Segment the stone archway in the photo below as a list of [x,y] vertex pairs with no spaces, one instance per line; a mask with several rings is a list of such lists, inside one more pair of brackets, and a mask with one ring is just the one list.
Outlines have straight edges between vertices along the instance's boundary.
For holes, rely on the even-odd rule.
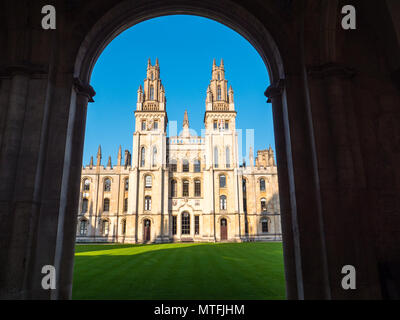
[[[127,28],[152,17],[171,14],[194,14],[219,21],[241,34],[255,47],[267,66],[272,85],[265,91],[273,110],[279,179],[287,297],[291,299],[313,299],[380,298],[382,286],[378,271],[379,264],[390,269],[400,261],[398,249],[394,244],[400,242],[400,236],[396,229],[400,225],[396,213],[400,208],[391,178],[399,174],[395,130],[387,130],[383,142],[374,126],[378,105],[381,118],[398,116],[398,65],[394,55],[387,57],[380,48],[385,47],[388,52],[399,52],[399,42],[396,38],[395,14],[387,12],[388,1],[376,1],[376,10],[367,9],[365,1],[353,0],[364,14],[364,20],[373,21],[373,26],[363,26],[356,32],[346,35],[337,22],[340,18],[339,1],[251,1],[240,4],[233,0],[210,1],[174,0],[99,0],[85,3],[59,0],[57,31],[40,32],[40,1],[30,4],[32,15],[22,2],[10,2],[4,5],[6,19],[2,23],[0,43],[6,50],[0,52],[1,69],[0,102],[1,147],[0,158],[1,201],[0,260],[8,262],[0,266],[0,298],[67,299],[71,297],[74,244],[87,103],[92,100],[95,91],[90,86],[91,71],[100,53],[113,38]],[[343,291],[340,285],[342,265],[349,264],[357,265],[360,285],[356,291]],[[55,265],[57,272],[57,289],[50,292],[41,289],[42,265]],[[394,148],[386,147],[383,161],[380,150],[387,143]],[[371,208],[379,214],[377,220],[372,220]],[[372,242],[369,234],[378,235],[380,241]],[[370,42],[371,31],[379,41]],[[346,221],[340,230],[337,221]],[[350,67],[358,67],[358,76]],[[378,70],[384,60],[388,64]],[[383,179],[377,172],[385,172]]]

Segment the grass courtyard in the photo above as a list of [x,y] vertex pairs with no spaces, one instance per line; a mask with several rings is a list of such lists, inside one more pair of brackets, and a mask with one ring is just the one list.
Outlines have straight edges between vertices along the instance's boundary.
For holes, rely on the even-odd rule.
[[140,245],[121,245],[115,244],[95,245],[76,245],[73,287],[73,299],[158,299],[162,300],[173,299],[253,299],[257,300],[266,299],[285,299],[285,288],[282,243],[183,243]]

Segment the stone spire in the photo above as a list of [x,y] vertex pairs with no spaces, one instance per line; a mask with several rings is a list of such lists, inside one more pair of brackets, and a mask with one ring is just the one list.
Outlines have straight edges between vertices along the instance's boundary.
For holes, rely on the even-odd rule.
[[183,127],[182,136],[184,137],[188,137],[190,136],[189,127],[189,123],[187,110],[185,110],[183,123]]
[[97,160],[96,165],[98,168],[101,164],[102,155],[101,150],[101,145],[99,145],[97,156]]
[[274,152],[270,144],[268,152],[268,165],[271,166],[276,166],[274,155]]
[[224,63],[222,57],[221,59],[220,66],[218,66],[222,69],[224,69]]
[[107,164],[107,167],[111,168],[111,156],[109,156]]
[[183,124],[183,128],[189,128],[189,123],[187,110],[185,110]]
[[234,102],[234,92],[232,88],[232,86],[230,86],[229,89],[228,93],[229,101],[230,104]]
[[212,69],[213,71],[216,67],[216,61],[214,57],[213,62]]
[[159,67],[157,66],[159,66],[159,61],[157,56],[155,66]]
[[121,146],[121,144],[119,147],[117,161],[117,165],[120,166],[121,166],[122,153]]
[[90,163],[89,162],[89,166],[92,170],[93,166],[93,156],[91,156]]

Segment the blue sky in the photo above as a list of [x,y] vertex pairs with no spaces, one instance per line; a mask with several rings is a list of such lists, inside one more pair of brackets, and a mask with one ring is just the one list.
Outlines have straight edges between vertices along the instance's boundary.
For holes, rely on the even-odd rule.
[[203,120],[205,109],[206,90],[211,77],[212,59],[216,59],[218,65],[223,57],[225,68],[225,76],[234,91],[235,107],[237,112],[236,127],[243,130],[243,156],[247,158],[249,143],[246,144],[246,129],[254,129],[254,150],[266,149],[270,144],[275,151],[271,104],[267,104],[263,93],[269,85],[269,78],[266,67],[258,53],[248,41],[231,29],[215,21],[197,16],[177,15],[151,19],[134,26],[116,37],[105,49],[99,58],[92,73],[91,84],[96,91],[95,102],[88,105],[88,113],[86,127],[83,164],[88,164],[93,154],[95,160],[99,143],[102,148],[102,162],[105,166],[110,154],[115,165],[119,146],[132,152],[132,135],[134,131],[134,112],[136,107],[137,89],[146,76],[147,59],[151,58],[153,64],[158,56],[160,67],[160,75],[166,91],[167,103],[167,113],[169,121],[178,121],[178,132],[182,125],[184,110],[188,110],[190,126],[200,135],[204,127]]

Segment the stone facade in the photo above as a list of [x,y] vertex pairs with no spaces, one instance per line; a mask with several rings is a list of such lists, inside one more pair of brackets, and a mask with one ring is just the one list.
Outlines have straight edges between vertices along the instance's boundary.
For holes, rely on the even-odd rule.
[[281,240],[281,232],[277,169],[272,148],[258,151],[254,166],[253,153],[250,149],[249,165],[239,164],[238,149],[238,135],[235,124],[236,114],[232,87],[228,88],[223,61],[217,66],[214,59],[210,84],[207,88],[204,135],[198,136],[190,129],[188,115],[185,110],[182,130],[179,135],[167,137],[166,131],[168,120],[167,116],[165,91],[160,78],[160,70],[158,59],[153,67],[149,58],[144,86],[139,86],[135,116],[132,156],[127,149],[123,158],[120,146],[116,166],[112,166],[110,157],[105,168],[101,163],[102,156],[100,146],[95,166],[92,158],[89,165],[82,168],[80,201],[78,212],[77,242],[122,242],[129,243],[199,241],[205,242],[226,241],[258,241]]

